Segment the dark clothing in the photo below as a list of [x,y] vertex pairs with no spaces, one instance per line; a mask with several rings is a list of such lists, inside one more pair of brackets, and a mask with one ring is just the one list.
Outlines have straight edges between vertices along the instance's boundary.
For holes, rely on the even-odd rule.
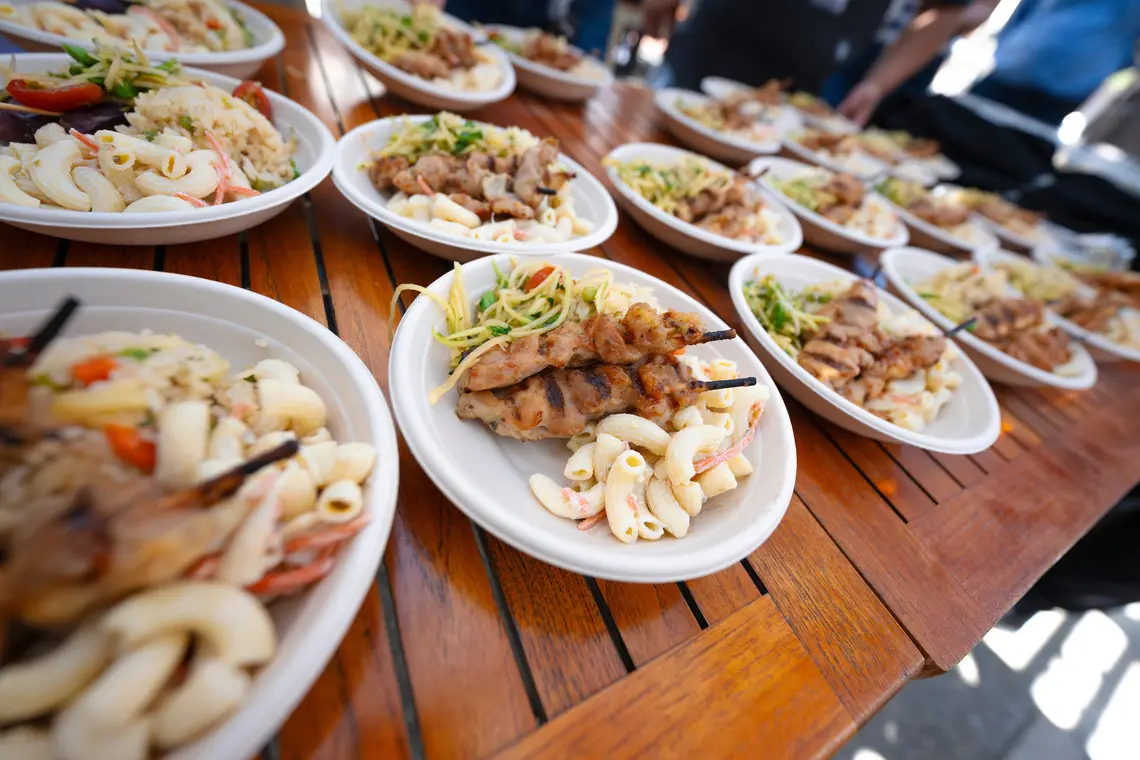
[[991,76],[981,80],[970,88],[971,93],[1003,104],[1020,112],[1051,125],[1059,125],[1066,115],[1076,110],[1080,105],[1080,101],[1072,101],[1038,90],[1006,85]]
[[1014,195],[1014,200],[1025,207],[1045,212],[1052,221],[1080,232],[1112,232],[1130,240],[1133,246],[1140,248],[1140,218],[1136,213],[1136,199],[1106,181],[1094,176],[1056,171],[1051,163],[1056,146],[1045,140],[1008,127],[995,125],[948,98],[940,96],[919,96],[885,101],[876,115],[876,122],[887,129],[902,129],[918,136],[934,138],[940,142],[944,153],[961,167],[962,175],[954,181],[959,185]]
[[613,19],[615,0],[573,0],[570,6],[568,19],[558,21],[557,28],[551,29],[556,20],[550,17],[549,4],[543,0],[448,0],[445,8],[446,12],[469,23],[500,24],[525,28],[538,28],[567,34],[573,44],[588,52],[594,52],[604,55]]
[[666,53],[666,59],[675,73],[677,87],[696,89],[704,76],[717,75],[757,86],[772,78],[793,78],[796,88],[818,91],[824,80],[840,62],[837,55],[865,49],[873,41],[890,0],[850,0],[840,14],[820,7],[819,0],[702,0],[690,17],[675,30]]

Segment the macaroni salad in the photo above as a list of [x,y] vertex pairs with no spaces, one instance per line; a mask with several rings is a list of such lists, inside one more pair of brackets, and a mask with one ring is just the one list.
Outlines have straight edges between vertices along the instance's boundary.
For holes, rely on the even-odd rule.
[[250,694],[256,672],[276,655],[278,635],[266,605],[270,600],[303,591],[335,568],[338,552],[370,522],[362,489],[375,465],[376,451],[367,443],[337,442],[326,427],[326,405],[291,363],[268,358],[235,373],[217,352],[170,334],[109,332],[53,342],[30,368],[29,416],[53,433],[11,448],[0,469],[0,539],[8,570],[22,579],[18,587],[0,590],[16,620],[60,633],[32,655],[0,666],[0,719],[10,730],[0,733],[0,748],[22,741],[50,748],[43,756],[69,760],[97,757],[144,760],[154,751],[169,752],[204,735],[237,712]]
[[[662,538],[665,533],[681,539],[689,533],[691,521],[709,500],[736,488],[755,469],[743,452],[755,436],[769,393],[764,385],[701,392],[696,403],[677,410],[665,428],[633,413],[607,416],[567,443],[572,451],[563,474],[570,484],[563,486],[544,474],[533,474],[528,482],[537,500],[553,515],[579,521],[578,528],[585,530],[605,519],[612,534],[625,544]],[[739,377],[735,363],[721,358],[706,362],[688,355],[680,358],[696,378],[707,380],[727,380]]]
[[130,105],[122,123],[87,134],[51,120],[34,131],[34,142],[13,142],[0,149],[0,201],[33,208],[44,206],[80,211],[136,213],[187,210],[248,198],[276,188],[300,175],[291,157],[294,147],[272,124],[270,103],[256,82],[244,83],[232,94],[203,82],[193,82],[183,76],[176,61],[153,66],[141,52],[133,55],[100,47],[93,53],[72,49],[73,73],[59,77],[26,75],[9,77],[8,91],[19,103],[35,102],[77,90],[89,91],[88,104],[124,100]]

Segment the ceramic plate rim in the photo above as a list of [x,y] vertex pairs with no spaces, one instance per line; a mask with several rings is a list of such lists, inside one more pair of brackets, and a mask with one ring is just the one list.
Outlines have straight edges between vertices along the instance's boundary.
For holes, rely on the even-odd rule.
[[782,147],[794,154],[796,158],[805,162],[810,162],[828,169],[833,172],[851,174],[865,183],[870,183],[890,173],[891,166],[863,150],[859,149],[868,160],[879,166],[874,172],[856,172],[842,166],[837,162],[805,147],[789,136],[781,137]]
[[[411,123],[419,123],[432,117],[425,115],[401,115],[374,120],[356,127],[344,135],[336,144],[332,173],[335,186],[354,206],[387,226],[404,231],[414,236],[461,249],[477,251],[484,254],[507,253],[519,256],[533,256],[548,255],[563,251],[577,251],[599,246],[613,234],[618,224],[618,213],[612,197],[601,182],[582,166],[564,153],[559,153],[559,159],[578,174],[574,182],[581,182],[583,191],[592,193],[603,199],[606,212],[605,218],[594,222],[595,226],[591,233],[563,242],[548,242],[524,245],[476,240],[435,231],[430,226],[391,212],[384,205],[356,189],[349,173],[359,171],[355,167],[366,153],[375,133],[381,132],[399,120],[406,119]],[[352,167],[344,165],[351,158]],[[360,149],[361,140],[366,147]],[[476,123],[491,126],[484,122]]]
[[977,243],[971,243],[955,237],[948,232],[918,217],[882,195],[892,209],[908,226],[912,226],[926,235],[949,247],[966,254],[971,254],[978,249],[996,248],[1000,247],[1000,242],[992,230],[979,219],[979,215],[971,213],[970,221],[983,235],[986,239]]
[[[1066,377],[1039,369],[1012,357],[966,331],[962,331],[956,338],[964,346],[968,347],[1008,370],[1042,385],[1069,390],[1085,390],[1092,387],[1096,382],[1098,375],[1095,363],[1084,347],[1077,343],[1070,346],[1075,358],[1081,357],[1090,370],[1080,376]],[[964,263],[935,252],[913,246],[903,246],[885,250],[880,258],[883,274],[894,287],[925,317],[943,330],[952,328],[954,323],[931,306],[901,277],[896,268],[896,263],[901,257],[919,254],[937,257],[944,260],[946,266]]]
[[[531,533],[524,541],[519,534],[525,531],[490,497],[464,481],[459,474],[460,468],[448,466],[449,458],[439,450],[439,444],[416,422],[422,417],[413,410],[426,404],[427,388],[410,386],[413,378],[398,371],[406,356],[421,349],[401,342],[401,330],[406,337],[410,329],[404,325],[427,319],[437,322],[436,305],[426,298],[417,298],[404,315],[393,342],[389,368],[389,380],[396,420],[416,460],[441,491],[472,520],[508,544],[541,561],[584,575],[623,582],[665,583],[701,577],[734,564],[768,539],[785,515],[794,490],[797,457],[790,418],[778,388],[758,358],[738,336],[739,344],[755,364],[746,369],[769,387],[771,393],[767,408],[779,429],[775,433],[784,449],[769,456],[783,456],[782,482],[773,501],[774,512],[771,527],[754,519],[727,541],[690,555],[639,556],[635,562],[622,559],[621,552],[582,552],[582,546],[542,533]],[[617,276],[653,284],[654,289],[684,303],[698,313],[709,316],[709,326],[722,329],[728,326],[709,308],[665,282],[616,262],[602,261]],[[600,261],[594,257],[574,252],[551,257],[553,262],[576,269],[595,268]],[[431,284],[428,289],[445,297],[453,273],[449,271]],[[463,266],[490,267],[490,257]],[[536,501],[532,508],[542,509]]]
[[[1000,408],[989,382],[970,358],[959,348],[955,361],[962,364],[955,370],[962,375],[971,374],[983,392],[987,415],[984,428],[968,438],[951,438],[908,430],[881,418],[846,399],[817,379],[789,357],[768,334],[748,306],[743,294],[743,283],[758,267],[762,272],[765,267],[782,261],[810,263],[811,267],[821,267],[838,278],[858,280],[858,275],[829,263],[793,253],[774,256],[749,256],[735,263],[730,273],[729,288],[735,309],[756,341],[802,384],[854,420],[900,443],[947,454],[974,454],[989,448],[999,438],[1001,427]],[[894,308],[913,309],[906,302],[876,285],[879,296]]]
[[[785,220],[790,220],[794,227],[794,233],[790,239],[780,244],[749,243],[732,239],[706,231],[694,224],[683,221],[671,214],[663,212],[631,188],[618,175],[615,169],[607,166],[605,171],[615,189],[626,199],[658,221],[687,236],[716,247],[741,254],[772,254],[797,250],[803,243],[802,227],[795,215],[775,192],[755,179],[749,179],[750,184],[760,192],[763,199]],[[604,158],[622,160],[626,157],[635,158],[647,149],[669,152],[678,157],[688,155],[707,162],[715,169],[732,172],[730,168],[714,160],[692,151],[663,144],[647,142],[630,142],[616,147]]]

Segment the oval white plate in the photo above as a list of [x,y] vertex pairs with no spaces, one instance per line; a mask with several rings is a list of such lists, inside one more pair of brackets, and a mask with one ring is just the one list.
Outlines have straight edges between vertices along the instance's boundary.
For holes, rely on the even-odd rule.
[[[315,321],[275,301],[245,290],[199,278],[139,270],[60,268],[0,272],[0,333],[29,334],[67,294],[77,296],[84,305],[63,334],[82,335],[112,330],[172,332],[213,349],[229,360],[233,371],[265,358],[280,358],[300,368],[304,382],[318,392],[328,406],[330,432],[340,441],[369,442],[378,449],[377,465],[365,490],[366,507],[374,519],[341,553],[334,572],[310,590],[270,606],[279,634],[278,653],[256,676],[250,696],[236,716],[200,740],[166,757],[170,760],[251,757],[303,697],[343,638],[374,578],[394,515],[400,465],[394,429],[385,401],[370,371],[343,342]],[[254,343],[260,338],[269,343],[264,349]]]
[[688,105],[701,105],[709,102],[711,98],[700,93],[674,88],[665,88],[655,94],[655,103],[663,116],[666,129],[682,142],[699,153],[723,161],[743,163],[759,155],[776,153],[780,148],[780,133],[798,129],[797,112],[793,109],[783,108],[777,121],[773,138],[765,141],[754,141],[732,136],[710,128],[682,112],[677,105],[678,100]]
[[[776,256],[749,256],[734,264],[730,275],[729,288],[736,310],[761,348],[759,356],[780,385],[815,413],[854,433],[883,441],[903,443],[934,451],[955,454],[971,454],[987,449],[999,436],[1001,424],[1000,410],[992,390],[979,369],[960,351],[951,368],[962,377],[962,384],[923,432],[910,431],[881,418],[846,399],[813,376],[786,353],[766,331],[749,307],[743,292],[744,282],[771,273],[786,289],[799,290],[810,285],[842,280],[853,281],[860,279],[851,272],[806,256],[785,254]],[[894,314],[913,310],[890,293],[877,289],[882,300]]]
[[[321,18],[326,27],[347,50],[392,92],[418,105],[433,109],[463,112],[506,99],[513,92],[516,82],[515,73],[504,51],[492,44],[483,45],[478,49],[495,59],[500,71],[500,82],[495,88],[483,91],[464,91],[439,86],[387,63],[358,44],[341,24],[340,14],[369,5],[394,8],[406,13],[410,11],[410,4],[401,0],[321,0]],[[477,40],[482,36],[469,25],[450,15],[442,14],[445,25],[465,31]]]
[[1057,240],[1046,228],[1039,226],[1035,229],[1035,234],[1031,237],[1020,234],[1000,225],[981,214],[977,214],[982,223],[986,225],[1000,240],[1018,249],[1028,252],[1040,247],[1052,247],[1057,245]]
[[583,167],[564,154],[559,154],[559,160],[578,176],[571,182],[575,213],[594,223],[594,229],[589,234],[558,243],[503,243],[477,240],[444,232],[425,223],[393,213],[387,209],[387,202],[395,194],[390,190],[382,193],[375,188],[362,164],[369,160],[371,154],[386,145],[389,133],[402,128],[404,118],[411,124],[421,123],[432,117],[417,115],[376,120],[356,128],[343,136],[337,145],[333,176],[335,185],[350,202],[391,229],[396,235],[430,254],[454,261],[468,261],[490,253],[510,253],[516,255],[547,255],[555,252],[584,250],[599,245],[611,236],[616,227],[618,219],[616,206],[604,186]]
[[970,241],[954,236],[947,231],[916,216],[884,196],[882,196],[892,209],[906,224],[910,232],[910,242],[916,246],[928,248],[938,252],[962,255],[968,255],[977,250],[997,248],[1001,245],[989,226],[983,222],[978,214],[971,214],[969,222],[974,240]]
[[[545,473],[560,482],[569,452],[563,439],[524,443],[495,434],[478,422],[460,420],[455,413],[456,393],[450,392],[434,406],[427,403],[428,392],[447,377],[448,350],[432,338],[432,328],[443,329],[443,315],[428,298],[417,298],[401,321],[392,346],[390,384],[397,419],[414,456],[439,488],[475,522],[516,548],[543,561],[578,573],[619,581],[658,583],[679,581],[713,573],[741,559],[766,540],[782,518],[793,492],[796,464],[795,445],[787,411],[776,386],[752,351],[739,338],[693,349],[703,358],[724,357],[736,362],[742,375],[755,375],[772,393],[755,440],[746,453],[756,470],[737,489],[710,502],[693,522],[689,534],[683,539],[666,538],[626,545],[613,537],[604,521],[588,531],[579,531],[575,523],[548,513],[531,494],[527,481],[533,473]],[[579,254],[565,254],[549,258],[577,276],[603,265],[614,272],[616,280],[652,287],[661,307],[696,312],[710,330],[728,327],[710,311],[668,284],[625,266]],[[462,267],[469,296],[476,297],[494,284],[493,262],[509,267],[507,256],[488,257]],[[453,274],[449,273],[431,284],[431,291],[446,298]]]
[[[256,226],[284,211],[288,204],[321,182],[330,173],[335,155],[335,141],[326,126],[302,106],[274,92],[266,90],[273,108],[275,126],[286,136],[293,135],[298,143],[293,158],[302,176],[282,186],[254,197],[210,207],[181,211],[145,213],[82,212],[56,208],[31,208],[0,202],[0,220],[34,232],[72,240],[123,245],[168,245],[206,240],[240,232]],[[65,69],[70,58],[62,54],[18,54],[14,56],[16,72],[45,72]],[[230,92],[240,81],[225,75],[185,68],[186,75],[203,80]]]
[[[1130,348],[1111,341],[1104,335],[1092,332],[1066,319],[1055,312],[1049,311],[1065,330],[1085,343],[1091,355],[1100,362],[1108,363],[1123,360],[1140,362],[1140,349]],[[1004,261],[1017,261],[1040,267],[1044,265],[1017,254],[999,249],[997,250],[975,253],[974,259],[983,270],[992,271],[996,265]],[[1082,283],[1079,292],[1082,296],[1091,297],[1096,295],[1096,289]]]
[[[600,88],[611,86],[614,80],[612,72],[601,62],[587,55],[577,47],[569,46],[571,51],[583,57],[590,67],[598,72],[598,77],[574,75],[512,53],[507,50],[507,56],[514,67],[518,86],[551,99],[574,102],[588,99]],[[490,25],[485,28],[486,32],[499,34],[514,44],[522,44],[528,31],[517,27],[501,25]]]
[[[717,261],[734,261],[743,255],[755,253],[779,253],[799,249],[804,236],[795,216],[781,200],[780,196],[759,183],[752,183],[770,208],[780,215],[779,228],[785,242],[778,244],[752,243],[736,240],[711,232],[663,211],[652,204],[619,178],[616,169],[607,166],[607,175],[618,192],[617,197],[623,208],[653,237],[690,255]],[[698,155],[675,147],[654,143],[629,143],[614,149],[607,157],[623,162],[641,159],[653,164],[670,165],[680,162],[685,156],[691,156],[709,163],[714,170],[733,171],[727,167]]]
[[[758,180],[800,219],[806,240],[812,244],[842,253],[871,252],[906,244],[908,238],[907,228],[896,215],[895,233],[889,238],[876,238],[838,224],[794,202],[770,184],[770,178],[782,179],[813,168],[805,163],[781,157],[765,157],[753,160],[747,168],[747,173],[754,176],[767,169],[767,173]],[[873,191],[867,190],[867,202],[879,204],[882,208],[893,211],[886,199]]]
[[[1078,343],[1073,343],[1071,349],[1078,373],[1072,376],[1063,376],[1053,372],[1048,372],[1016,359],[972,334],[966,329],[956,334],[956,339],[988,378],[1011,385],[1030,386],[1042,385],[1070,390],[1085,390],[1095,384],[1097,377],[1096,365],[1084,347]],[[963,262],[929,251],[912,247],[903,247],[885,251],[879,261],[892,289],[904,298],[941,329],[948,330],[956,325],[919,295],[910,284],[927,279],[946,267],[957,265]],[[1055,322],[1055,316],[1047,312],[1047,319]]]
[[865,182],[870,182],[888,173],[889,165],[865,152],[860,150],[861,158],[867,163],[864,168],[857,171],[844,165],[840,161],[809,149],[790,137],[784,137],[782,142],[783,147],[795,157],[804,162],[824,167],[834,172],[847,173],[857,177]]
[[[226,4],[238,10],[254,40],[254,46],[243,50],[215,52],[177,52],[144,50],[151,59],[166,60],[173,58],[185,66],[198,68],[241,79],[252,79],[264,62],[280,53],[285,43],[284,35],[274,22],[255,8],[235,0],[226,0]],[[42,31],[18,24],[11,20],[0,17],[0,33],[10,38],[18,45],[29,52],[58,53],[62,44],[71,44],[90,50],[95,47],[92,41]],[[11,0],[16,5],[28,4],[33,0]]]

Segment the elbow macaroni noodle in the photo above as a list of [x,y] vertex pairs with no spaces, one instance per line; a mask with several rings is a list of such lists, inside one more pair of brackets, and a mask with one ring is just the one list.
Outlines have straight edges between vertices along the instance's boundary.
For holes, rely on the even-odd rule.
[[[531,490],[542,505],[554,516],[581,521],[604,512],[610,532],[623,543],[632,544],[639,540],[657,540],[666,533],[681,539],[689,533],[692,518],[699,514],[706,501],[736,488],[754,469],[743,451],[753,436],[768,395],[767,387],[759,385],[700,394],[696,404],[675,411],[668,431],[635,414],[614,414],[599,421],[586,435],[576,437],[567,442],[572,451],[563,473],[570,485],[563,487],[545,475],[535,474],[530,479]],[[681,357],[699,378],[730,379],[738,377],[735,364],[721,359],[707,364],[691,357]]]

